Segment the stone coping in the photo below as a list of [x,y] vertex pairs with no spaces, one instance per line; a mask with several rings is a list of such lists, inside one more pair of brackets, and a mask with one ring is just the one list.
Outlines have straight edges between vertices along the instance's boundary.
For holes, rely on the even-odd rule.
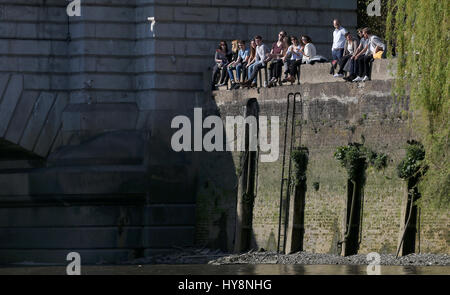
[[[313,65],[305,64],[301,66],[301,72],[300,83],[303,84],[307,83],[311,84],[326,83],[346,83],[340,78],[334,78],[330,73],[330,63],[317,63]],[[378,59],[373,62],[372,67],[372,75],[371,79],[375,81],[380,80],[385,81],[394,79],[394,74],[396,66],[397,60],[395,59]],[[213,93],[222,91],[227,88],[222,88],[217,91],[213,91]],[[282,87],[290,85],[289,83],[285,83]],[[297,85],[297,82],[293,83]]]

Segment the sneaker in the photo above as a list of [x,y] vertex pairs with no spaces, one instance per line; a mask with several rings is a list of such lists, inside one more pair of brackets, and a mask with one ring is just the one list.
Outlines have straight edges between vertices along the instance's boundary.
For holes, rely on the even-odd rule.
[[359,82],[363,80],[364,79],[358,76],[352,81],[355,82]]
[[335,79],[336,78],[340,78],[344,76],[343,74],[334,74]]
[[365,76],[362,80],[362,82],[365,82],[370,80],[371,79],[367,76]]

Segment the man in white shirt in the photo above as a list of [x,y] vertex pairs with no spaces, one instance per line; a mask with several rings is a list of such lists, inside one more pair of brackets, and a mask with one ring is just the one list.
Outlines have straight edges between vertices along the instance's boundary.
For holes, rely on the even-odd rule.
[[256,82],[258,71],[265,66],[267,62],[271,59],[270,52],[269,48],[264,44],[263,44],[261,36],[256,36],[255,38],[255,42],[257,46],[256,49],[255,62],[249,66],[248,71],[248,78],[247,82],[243,83],[244,86],[250,86],[254,87],[256,86]]
[[346,38],[345,36],[347,32],[345,28],[341,26],[340,22],[337,18],[333,21],[333,25],[335,29],[333,33],[332,57],[333,60],[340,61],[343,55]]

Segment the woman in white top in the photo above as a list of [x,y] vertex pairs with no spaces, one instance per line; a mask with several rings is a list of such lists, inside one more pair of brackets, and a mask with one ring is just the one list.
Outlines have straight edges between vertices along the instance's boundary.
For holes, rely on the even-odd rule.
[[312,41],[310,37],[308,36],[302,36],[302,42],[304,45],[304,50],[302,51],[303,55],[303,63],[310,63],[311,59],[315,57],[317,54],[316,48],[315,47],[312,43]]

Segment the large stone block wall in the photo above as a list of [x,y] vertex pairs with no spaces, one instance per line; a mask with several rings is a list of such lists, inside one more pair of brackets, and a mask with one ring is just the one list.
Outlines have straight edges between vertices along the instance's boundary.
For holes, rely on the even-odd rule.
[[[356,1],[213,1],[201,1],[137,0],[129,1],[107,0],[82,0],[81,17],[67,17],[66,12],[67,1],[51,0],[14,1],[1,0],[0,59],[1,71],[7,74],[16,73],[23,76],[23,90],[34,92],[26,94],[36,100],[36,92],[64,92],[64,101],[71,105],[59,119],[57,135],[51,138],[53,147],[77,144],[106,130],[124,130],[122,123],[113,124],[105,123],[117,121],[108,111],[113,108],[124,114],[129,123],[125,130],[147,129],[160,136],[166,136],[162,130],[167,129],[167,120],[177,113],[185,113],[194,106],[202,106],[209,100],[205,85],[209,79],[209,69],[213,64],[214,49],[222,38],[228,41],[239,38],[247,40],[257,34],[262,35],[269,45],[277,36],[278,31],[283,29],[294,35],[305,34],[311,35],[321,55],[329,56],[332,36],[331,22],[335,18],[340,18],[348,29],[354,29],[356,25]],[[47,148],[40,148],[37,152],[44,156],[48,154]],[[126,104],[137,104],[138,113],[127,111],[134,107]],[[29,145],[23,148],[30,149]]]
[[[345,228],[345,216],[347,208],[347,176],[346,171],[333,156],[338,146],[346,145],[350,142],[360,142],[365,141],[365,145],[378,152],[386,153],[389,157],[388,166],[381,172],[369,168],[366,172],[366,183],[364,187],[361,231],[359,252],[395,253],[399,239],[405,184],[396,174],[396,167],[405,154],[406,140],[416,139],[410,124],[402,114],[408,105],[397,104],[391,96],[391,80],[386,76],[364,84],[352,84],[341,82],[312,83],[268,89],[264,88],[257,90],[221,91],[213,94],[222,116],[234,116],[242,114],[242,109],[249,98],[257,98],[261,116],[280,116],[280,154],[283,149],[284,128],[287,95],[291,92],[301,92],[303,103],[303,119],[301,131],[297,126],[296,132],[297,136],[301,134],[301,143],[308,147],[310,154],[307,175],[307,189],[306,193],[304,251],[323,253],[338,253],[337,242],[343,239]],[[281,179],[282,153],[275,163],[259,163],[257,196],[255,200],[253,222],[253,247],[260,247],[271,250],[276,250],[278,233],[279,201]],[[437,209],[424,206],[421,212],[415,251],[425,253],[448,253],[450,249],[448,230],[449,225],[448,208]],[[327,66],[315,65],[315,71],[321,70],[323,79],[327,79]],[[238,153],[234,153],[234,158],[237,168],[239,161]],[[319,188],[316,192],[313,184],[319,182]],[[302,72],[307,75],[309,66]]]
[[61,121],[62,113],[68,102],[68,91],[70,73],[67,40],[67,16],[65,12],[65,3],[61,1],[5,1],[0,1],[0,139],[6,140],[10,146],[18,146],[36,155],[44,157],[61,144]]
[[[171,108],[175,105],[182,105],[193,106],[201,104],[203,95],[201,91],[204,87],[203,81],[203,75],[214,63],[213,59],[214,51],[220,40],[230,41],[236,39],[248,40],[258,34],[264,38],[269,48],[281,29],[293,35],[307,34],[311,36],[318,49],[318,53],[325,56],[331,56],[332,22],[333,18],[340,18],[345,26],[349,29],[356,29],[356,1],[252,1],[248,0],[240,1],[217,1],[213,0],[199,1],[180,1],[158,0],[156,1],[140,1],[144,4],[137,9],[138,36],[144,31],[145,38],[137,41],[153,47],[154,53],[150,58],[138,59],[137,64],[152,63],[146,67],[155,77],[154,84],[151,90],[140,93],[138,100],[142,108],[151,108],[162,109]],[[146,11],[154,13],[155,20],[154,31],[150,32],[144,16],[150,15]],[[142,76],[149,83],[148,77]],[[138,80],[138,86],[142,83]]]

